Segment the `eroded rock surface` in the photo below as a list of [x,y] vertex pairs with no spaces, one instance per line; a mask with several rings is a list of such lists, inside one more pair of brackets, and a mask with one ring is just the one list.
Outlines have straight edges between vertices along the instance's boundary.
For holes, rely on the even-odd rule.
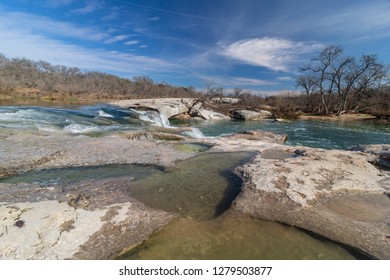
[[227,138],[244,139],[257,141],[261,141],[269,143],[275,143],[282,144],[287,140],[288,136],[285,134],[276,134],[271,132],[263,131],[247,131],[243,132],[227,136]]
[[36,202],[12,203],[0,202],[0,215],[2,219],[0,230],[0,259],[110,259],[121,253],[124,248],[134,247],[146,239],[149,235],[174,218],[174,215],[152,209],[147,209],[137,201],[115,204],[90,211],[85,209],[72,207],[67,204],[52,200],[47,200]]
[[268,119],[272,117],[272,113],[268,111],[264,110],[257,111],[245,110],[236,110],[231,113],[231,114],[233,118],[243,120],[259,120]]
[[126,100],[114,101],[110,103],[113,105],[118,106],[122,108],[144,109],[157,111],[168,118],[184,115],[208,120],[213,119],[217,120],[224,119],[230,119],[230,117],[220,113],[205,109],[202,102],[198,102],[195,98],[160,98],[158,99],[142,99]]
[[[72,184],[0,183],[0,259],[110,259],[122,253],[122,250],[131,248],[146,240],[148,236],[176,217],[175,214],[149,208],[129,196],[128,188],[132,181],[133,177],[121,177],[116,179],[96,180],[84,180]],[[141,140],[131,140],[125,135],[118,133],[99,138],[83,136],[74,136],[63,133],[15,131],[11,133],[2,133],[2,140],[0,144],[0,152],[2,159],[0,165],[1,177],[18,174],[26,171],[70,167],[94,166],[129,163],[150,164],[166,167],[173,166],[176,160],[192,157],[197,153],[181,152],[172,144]]]
[[390,259],[390,202],[388,194],[390,190],[390,175],[388,171],[379,170],[373,165],[369,163],[371,155],[358,152],[314,149],[305,148],[305,154],[295,153],[295,156],[278,159],[263,158],[260,153],[252,162],[237,169],[245,181],[243,190],[235,203],[235,208],[254,217],[267,220],[273,220],[305,229],[361,250],[371,256],[381,259]]
[[157,111],[161,114],[165,115],[168,118],[185,113],[187,113],[189,109],[192,105],[194,98],[160,98],[158,99],[142,99],[124,100],[114,101],[110,103],[110,104],[124,108],[130,108],[149,109]]
[[[237,172],[244,181],[242,192],[236,200],[233,208],[256,218],[276,221],[306,229],[331,239],[359,249],[367,254],[380,259],[390,259],[390,171],[386,168],[378,168],[377,162],[388,160],[389,145],[371,145],[351,151],[327,150],[281,145],[287,137],[269,133],[248,132],[226,137],[197,139],[191,139],[191,143],[200,143],[212,147],[206,152],[226,152],[251,151],[257,154],[252,161],[238,168]],[[173,219],[176,215],[147,207],[129,196],[127,188],[132,182],[131,177],[95,181],[87,180],[72,184],[55,186],[23,183],[15,184],[0,183],[0,259],[99,259],[112,258],[143,241],[151,234]],[[130,133],[113,133],[104,137],[96,138],[58,133],[17,131],[10,132],[2,131],[0,145],[1,156],[0,171],[2,177],[27,171],[52,168],[131,163],[152,164],[166,167],[173,166],[177,160],[193,157],[197,152],[181,152],[169,141],[161,142],[150,140],[141,133],[139,139]],[[164,137],[173,131],[162,131]]]

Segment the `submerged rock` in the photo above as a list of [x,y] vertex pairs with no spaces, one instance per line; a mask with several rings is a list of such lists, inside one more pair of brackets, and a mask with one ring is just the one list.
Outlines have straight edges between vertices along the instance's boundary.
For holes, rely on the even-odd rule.
[[227,138],[240,138],[249,140],[264,141],[270,143],[275,143],[282,144],[287,140],[288,136],[285,134],[277,134],[272,132],[262,131],[247,131],[243,132],[227,136]]
[[177,141],[184,140],[187,138],[178,134],[170,133],[159,132],[145,131],[130,131],[128,132],[124,132],[120,134],[122,136],[128,139],[133,140],[158,140]]

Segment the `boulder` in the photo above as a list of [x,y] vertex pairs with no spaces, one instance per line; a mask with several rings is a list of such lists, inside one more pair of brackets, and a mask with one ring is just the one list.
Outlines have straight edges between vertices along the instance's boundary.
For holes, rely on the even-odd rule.
[[369,155],[357,152],[313,149],[305,148],[304,156],[296,156],[280,159],[269,159],[258,155],[252,162],[237,169],[244,181],[243,191],[235,202],[234,206],[237,210],[257,218],[276,221],[301,228],[307,230],[365,252],[370,257],[381,259],[390,259],[390,213],[389,186],[390,174],[386,171],[380,171],[373,165],[369,163]]
[[272,117],[272,113],[268,111],[264,110],[257,111],[245,110],[236,110],[231,113],[232,117],[236,119],[243,120],[258,120],[269,119]]
[[245,131],[243,132],[227,136],[225,137],[230,138],[238,138],[250,140],[260,141],[264,141],[270,143],[275,143],[282,144],[287,140],[288,136],[285,134],[278,134],[270,132],[264,131]]
[[203,104],[199,102],[194,105],[195,99],[191,98],[162,98],[158,99],[142,99],[126,100],[114,101],[109,104],[117,106],[128,109],[134,109],[151,110],[159,112],[160,115],[164,115],[168,119],[175,116],[179,116],[188,115],[188,114],[192,117],[199,117],[206,120],[213,119],[231,119],[226,115],[202,108]]
[[230,118],[230,117],[220,113],[205,109],[200,109],[199,111],[198,109],[197,115],[202,118],[206,120],[229,120]]
[[187,113],[194,99],[192,98],[159,98],[155,99],[142,99],[124,100],[114,101],[110,103],[112,105],[119,106],[119,107],[128,109],[130,108],[137,109],[141,109],[152,110],[157,111],[168,118],[178,115],[182,114]]
[[217,120],[230,119],[230,117],[220,113],[215,112],[211,110],[209,110],[202,108],[203,103],[198,103],[191,107],[190,112],[189,112],[192,117],[199,117],[206,120]]

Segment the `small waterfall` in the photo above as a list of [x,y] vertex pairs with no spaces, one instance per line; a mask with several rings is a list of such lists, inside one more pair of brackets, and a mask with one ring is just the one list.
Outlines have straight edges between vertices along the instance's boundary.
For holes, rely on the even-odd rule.
[[114,116],[105,112],[103,109],[100,109],[98,112],[98,116],[100,117],[113,118]]
[[192,126],[191,131],[187,131],[182,134],[184,134],[190,137],[195,138],[204,138],[205,136],[199,128],[193,127]]
[[131,111],[136,113],[139,119],[144,121],[153,123],[155,125],[163,127],[171,127],[170,123],[168,119],[165,115],[153,110],[145,111],[131,109]]

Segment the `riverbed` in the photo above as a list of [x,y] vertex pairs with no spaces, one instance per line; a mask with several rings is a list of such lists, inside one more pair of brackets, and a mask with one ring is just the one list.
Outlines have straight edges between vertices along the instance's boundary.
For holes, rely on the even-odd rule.
[[[252,218],[230,209],[230,205],[241,190],[242,180],[234,173],[235,168],[249,161],[254,155],[249,153],[222,153],[208,152],[208,145],[186,142],[172,147],[184,154],[189,153],[188,160],[185,156],[168,168],[162,166],[164,153],[155,157],[155,164],[138,165],[110,164],[79,166],[60,168],[46,168],[6,177],[2,183],[16,187],[28,184],[46,188],[71,188],[75,186],[92,185],[98,186],[108,180],[122,180],[127,195],[154,209],[175,213],[178,217],[137,247],[124,254],[121,258],[142,259],[312,259],[352,259],[365,257],[355,251],[325,239],[291,227],[272,222],[267,222]],[[297,145],[330,149],[344,149],[363,144],[390,144],[390,127],[368,122],[335,122],[302,120],[285,122],[277,122],[269,120],[259,121],[189,121],[167,120],[154,112],[149,112],[119,109],[113,106],[103,104],[75,107],[0,106],[0,136],[5,139],[14,134],[22,133],[37,133],[43,137],[61,136],[68,141],[107,137],[118,133],[143,130],[154,131],[162,127],[169,129],[181,128],[174,133],[187,137],[207,139],[249,130],[260,130],[288,134],[287,144],[293,147]],[[277,160],[280,155],[263,153],[270,159]],[[5,156],[12,159],[12,155]]]

